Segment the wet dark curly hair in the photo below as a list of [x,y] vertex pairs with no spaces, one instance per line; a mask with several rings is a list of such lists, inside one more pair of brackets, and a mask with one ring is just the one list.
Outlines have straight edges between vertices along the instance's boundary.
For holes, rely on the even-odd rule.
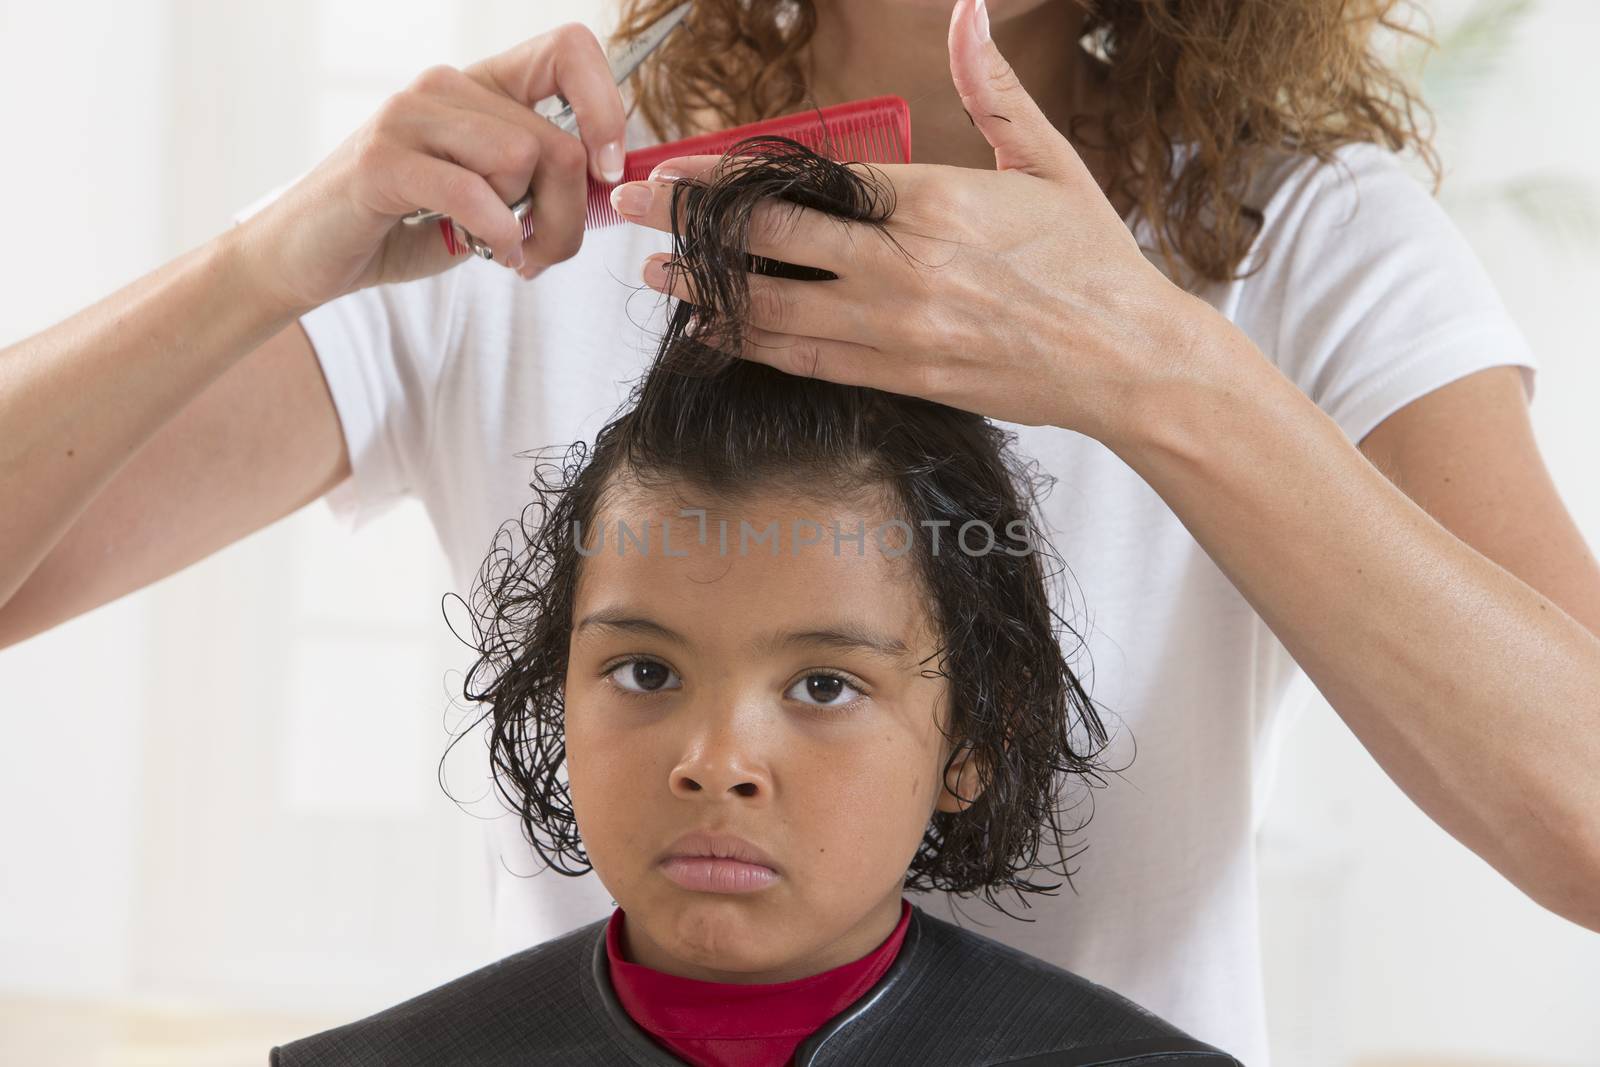
[[1035,521],[1038,493],[1052,480],[1011,453],[1012,437],[981,416],[921,399],[787,374],[739,357],[748,302],[747,270],[827,282],[827,272],[761,260],[744,253],[752,209],[767,196],[867,224],[881,236],[893,206],[888,186],[870,168],[842,165],[782,137],[742,141],[706,179],[676,185],[672,207],[675,265],[688,279],[698,302],[675,305],[654,361],[619,414],[600,431],[592,449],[580,443],[536,464],[533,501],[517,521],[502,525],[475,581],[470,603],[477,659],[466,676],[463,695],[486,706],[495,787],[520,816],[528,841],[550,868],[572,876],[590,871],[564,775],[564,692],[575,597],[584,558],[576,531],[590,528],[616,484],[698,491],[721,503],[780,487],[823,499],[883,492],[911,527],[947,522],[950,537],[974,519],[992,530],[1026,531],[1029,551],[939,551],[927,537],[912,537],[909,552],[941,640],[930,673],[947,678],[951,761],[967,750],[977,758],[982,791],[959,813],[935,813],[908,873],[907,887],[981,894],[996,907],[995,891],[1050,892],[1060,884],[1033,880],[1035,870],[1057,870],[1070,881],[1068,838],[1088,819],[1067,825],[1065,795],[1102,783],[1098,759],[1108,741],[1101,719],[1062,650],[1063,635],[1078,636],[1053,606],[1047,560],[1057,560]]

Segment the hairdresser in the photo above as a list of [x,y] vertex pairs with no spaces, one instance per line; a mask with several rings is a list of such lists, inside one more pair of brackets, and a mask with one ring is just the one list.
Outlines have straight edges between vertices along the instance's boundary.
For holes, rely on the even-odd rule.
[[[792,372],[927,397],[990,415],[1059,481],[1043,509],[1093,618],[1081,619],[1097,700],[1139,745],[1131,769],[1100,792],[1075,890],[985,932],[1104,983],[1253,1065],[1266,1062],[1251,833],[1265,802],[1283,712],[1314,683],[1398,785],[1437,822],[1548,909],[1600,930],[1600,815],[1592,769],[1600,764],[1600,574],[1553,487],[1529,428],[1535,360],[1458,231],[1397,160],[1401,148],[1435,163],[1408,90],[1380,61],[1372,33],[1392,5],[1313,0],[1292,4],[1042,0],[699,0],[688,22],[627,87],[629,113],[591,33],[569,25],[468,67],[427,69],[315,169],[227,231],[0,357],[0,645],[13,644],[184,567],[322,496],[354,526],[406,495],[424,501],[463,590],[501,520],[528,500],[528,447],[577,440],[598,427],[642,367],[638,281],[672,293],[664,181],[628,184],[615,195],[632,224],[583,233],[585,175],[614,176],[623,148],[887,92],[911,101],[914,163],[883,168],[897,194],[890,243],[830,219],[768,211],[755,221],[752,252],[838,274],[826,283],[757,278],[750,357]],[[610,902],[595,879],[516,878],[500,865],[493,916],[505,952],[607,915]],[[450,258],[433,228],[395,225],[416,207],[444,210],[492,247],[494,260]],[[556,130],[529,106],[559,90],[576,108],[582,140]],[[622,0],[619,37],[630,36],[671,4]],[[525,872],[527,851],[509,818],[498,831],[508,866]],[[531,187],[536,208],[526,243],[505,206]]]

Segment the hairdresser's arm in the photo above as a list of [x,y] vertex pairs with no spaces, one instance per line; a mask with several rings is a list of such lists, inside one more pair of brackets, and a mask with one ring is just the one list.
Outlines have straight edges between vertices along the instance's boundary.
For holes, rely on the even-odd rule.
[[1505,366],[1478,372],[1424,396],[1388,418],[1355,449],[1333,421],[1220,316],[1197,311],[1182,322],[1209,324],[1172,340],[1184,370],[1154,383],[1132,407],[1123,434],[1106,442],[1158,492],[1240,590],[1382,767],[1432,818],[1544,906],[1593,930],[1600,928],[1600,571],[1564,507],[1537,452],[1518,370]]
[[[397,227],[398,217],[421,206],[447,211],[526,277],[577,252],[582,238],[586,169],[598,176],[621,169],[625,112],[598,40],[582,25],[571,23],[464,69],[434,66],[397,94],[320,165],[247,222],[199,246],[45,332],[0,349],[0,648],[163,577],[326,493],[350,471],[338,421],[298,315],[358,288],[435,274],[453,263],[435,227]],[[532,103],[558,91],[572,101],[584,139],[573,138],[530,110]],[[507,205],[531,187],[536,195],[534,237],[525,242]]]

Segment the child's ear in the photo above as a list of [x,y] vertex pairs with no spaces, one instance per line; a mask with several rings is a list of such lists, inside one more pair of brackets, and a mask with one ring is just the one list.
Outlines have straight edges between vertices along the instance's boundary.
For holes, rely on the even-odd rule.
[[981,759],[974,754],[970,745],[963,744],[949,764],[945,777],[945,783],[936,803],[936,812],[958,813],[967,809],[980,795],[983,788]]

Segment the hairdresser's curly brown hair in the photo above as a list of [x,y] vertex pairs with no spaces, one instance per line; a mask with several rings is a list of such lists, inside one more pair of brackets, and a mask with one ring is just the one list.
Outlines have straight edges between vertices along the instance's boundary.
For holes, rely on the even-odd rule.
[[[1384,63],[1376,45],[1382,30],[1432,43],[1406,15],[1415,0],[1074,0],[1087,8],[1084,39],[1096,43],[1090,68],[1110,102],[1108,114],[1074,116],[1066,133],[1076,143],[1105,149],[1114,169],[1111,192],[1135,202],[1152,227],[1172,277],[1179,278],[1177,259],[1205,279],[1233,280],[1261,224],[1260,206],[1244,202],[1249,181],[1269,151],[1281,148],[1332,162],[1334,148],[1350,142],[1376,142],[1397,151],[1413,148],[1429,169],[1436,192],[1443,173],[1433,142],[1431,113],[1408,81]],[[672,35],[636,75],[636,105],[657,136],[667,140],[692,133],[690,115],[710,113],[726,128],[810,107],[803,58],[817,21],[813,0],[696,0],[685,29]],[[620,0],[620,18],[612,39],[626,40],[640,33],[679,0]],[[1165,180],[1175,142],[1193,143],[1194,150],[1172,183]]]
[[[1062,817],[1102,783],[1108,734],[1062,643],[1078,635],[1056,608],[1052,584],[1065,574],[1038,521],[1037,496],[1052,479],[1012,450],[1014,436],[974,413],[917,398],[785,373],[738,356],[749,306],[748,273],[770,273],[826,285],[831,273],[751,257],[743,252],[754,206],[774,197],[864,224],[892,242],[884,224],[893,209],[892,186],[783,137],[741,142],[706,180],[677,183],[672,202],[675,257],[699,303],[677,302],[652,364],[623,408],[598,434],[591,450],[583,441],[535,465],[534,499],[519,521],[502,526],[474,584],[470,606],[477,660],[468,671],[462,693],[484,710],[498,793],[520,814],[527,840],[550,868],[576,876],[590,870],[565,776],[564,693],[576,594],[584,558],[598,551],[592,535],[609,495],[618,484],[699,494],[709,504],[775,488],[828,498],[888,500],[891,514],[913,531],[907,550],[940,639],[923,671],[947,679],[950,761],[972,756],[982,788],[959,813],[935,812],[907,875],[907,887],[981,894],[997,908],[997,892],[1051,892],[1059,885],[1034,879],[1040,869],[1071,877],[1067,839],[1088,821]],[[925,532],[944,529],[944,551]],[[971,526],[989,531],[974,550]]]

